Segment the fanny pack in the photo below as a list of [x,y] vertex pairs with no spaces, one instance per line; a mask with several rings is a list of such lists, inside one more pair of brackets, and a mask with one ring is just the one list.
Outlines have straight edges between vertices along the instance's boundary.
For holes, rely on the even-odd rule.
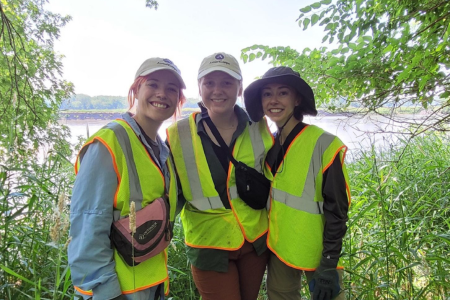
[[231,151],[224,141],[211,119],[208,116],[205,120],[222,149],[223,149],[235,167],[235,174],[236,186],[239,197],[249,206],[255,210],[259,210],[265,208],[268,200],[270,189],[270,180],[253,168],[248,166],[242,162],[238,162],[233,156]]
[[132,235],[130,227],[130,220],[129,216],[113,222],[111,229],[111,241],[115,248],[127,264],[131,266],[135,266],[144,261],[160,253],[168,246],[173,235],[169,217],[170,210],[168,202],[162,198],[158,198],[149,204],[136,212],[136,232]]

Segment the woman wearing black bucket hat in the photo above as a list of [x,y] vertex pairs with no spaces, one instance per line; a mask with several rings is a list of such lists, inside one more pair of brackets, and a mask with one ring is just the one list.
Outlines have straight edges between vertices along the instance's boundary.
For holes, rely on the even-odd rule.
[[342,247],[342,240],[346,232],[347,215],[350,199],[347,174],[344,163],[344,159],[347,148],[339,139],[316,126],[303,123],[303,115],[317,115],[314,94],[310,86],[302,79],[298,73],[287,67],[275,67],[267,71],[262,78],[249,85],[244,93],[245,106],[252,120],[257,121],[265,115],[275,122],[278,128],[275,145],[269,152],[266,161],[268,168],[266,176],[272,176],[272,184],[270,196],[269,225],[267,244],[272,253],[269,262],[267,284],[269,300],[288,299],[301,299],[301,273],[305,272],[313,300],[345,299],[342,289],[342,266],[339,260]]

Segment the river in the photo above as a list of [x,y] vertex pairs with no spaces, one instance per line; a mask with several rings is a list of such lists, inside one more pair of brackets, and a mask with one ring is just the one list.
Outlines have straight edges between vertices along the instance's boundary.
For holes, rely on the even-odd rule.
[[[348,147],[350,155],[360,149],[365,149],[374,145],[378,148],[389,145],[397,141],[400,135],[391,133],[401,129],[401,123],[395,123],[379,116],[372,116],[363,117],[331,116],[305,117],[304,122],[310,124],[316,125],[333,134],[338,136]],[[71,131],[71,135],[70,142],[75,143],[78,139],[78,135],[86,138],[88,134],[91,135],[108,123],[111,120],[61,120],[60,122],[68,126]],[[160,135],[164,140],[166,136],[166,128],[172,124],[172,120],[164,122],[159,130]],[[273,122],[269,121],[269,127],[272,132],[276,131],[276,126]],[[417,116],[404,116],[404,118],[410,120]]]

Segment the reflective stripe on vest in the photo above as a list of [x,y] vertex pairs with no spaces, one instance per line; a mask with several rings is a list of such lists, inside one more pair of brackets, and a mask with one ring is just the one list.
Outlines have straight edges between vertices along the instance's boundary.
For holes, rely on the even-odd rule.
[[[219,196],[213,197],[206,197],[203,192],[194,153],[193,142],[189,122],[189,118],[185,118],[177,123],[178,130],[180,137],[182,151],[185,162],[189,182],[193,199],[189,202],[197,209],[203,211],[210,209],[215,209],[223,207],[223,204]],[[260,172],[262,169],[262,165],[266,152],[264,143],[260,132],[258,126],[248,126],[248,130],[253,147],[253,151],[255,166],[254,168]],[[229,188],[229,192],[231,199],[238,198],[237,187],[234,185]]]
[[294,209],[304,211],[311,214],[323,214],[323,201],[314,201],[316,191],[315,186],[316,186],[315,181],[321,169],[316,167],[321,165],[321,159],[323,150],[328,148],[335,138],[336,137],[326,132],[324,132],[317,140],[309,166],[303,190],[302,196],[300,197],[289,194],[289,193],[273,187],[271,191],[271,196],[274,200],[282,203]]
[[[147,150],[128,123],[123,120],[119,119],[110,123],[101,129],[88,140],[80,152],[75,169],[78,170],[85,147],[96,140],[100,142],[107,148],[111,155],[118,180],[117,190],[115,196],[114,215],[115,219],[129,215],[129,204],[134,200],[137,210],[147,205],[157,198],[165,195],[165,185],[166,179],[154,160],[150,156]],[[164,282],[168,281],[167,260],[166,250],[134,267],[126,265],[116,250],[114,251],[115,268],[123,294],[128,294],[154,286]],[[170,185],[170,217],[173,222],[177,200],[177,188]],[[173,171],[170,175],[170,183],[176,185],[176,181],[172,181],[174,178]]]
[[[201,116],[195,113],[169,127],[167,131],[167,135],[185,198],[187,203],[181,215],[187,245],[192,247],[231,250],[239,249],[244,241],[244,237],[251,243],[266,232],[268,227],[267,210],[253,210],[239,198],[235,185],[234,170],[232,163],[229,164],[227,183],[227,189],[231,210],[225,208],[215,187],[200,137],[197,132],[196,116]],[[261,168],[266,155],[273,143],[273,138],[264,119],[262,122],[249,124],[237,139],[233,151],[236,160],[241,161],[252,167]]]
[[[313,125],[308,125],[294,139],[286,152],[283,162],[283,172],[275,174],[272,184],[269,223],[268,246],[277,257],[287,265],[293,268],[312,271],[318,267],[322,255],[323,245],[323,233],[325,221],[323,214],[323,200],[322,190],[323,174],[338,154],[342,164],[346,147],[338,138]],[[345,166],[343,166],[344,177],[347,181]]]
[[183,155],[186,167],[190,188],[192,195],[192,199],[189,203],[199,210],[204,211],[206,210],[222,208],[223,204],[220,198],[220,196],[210,197],[205,196],[203,192],[199,175],[196,162],[193,145],[193,142],[191,134],[191,129],[189,123],[189,117],[180,121],[176,124],[180,136],[181,148]]

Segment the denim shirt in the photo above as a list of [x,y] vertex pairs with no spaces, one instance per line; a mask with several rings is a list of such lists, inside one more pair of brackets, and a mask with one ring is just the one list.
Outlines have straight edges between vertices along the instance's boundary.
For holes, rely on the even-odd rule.
[[[88,146],[82,159],[80,169],[77,175],[73,189],[70,207],[70,220],[71,224],[70,233],[72,239],[68,247],[68,259],[71,270],[72,283],[84,291],[93,290],[93,300],[107,300],[115,298],[121,294],[120,286],[116,272],[110,238],[110,230],[113,219],[113,207],[114,195],[117,188],[118,180],[113,166],[112,157],[104,145],[97,141]],[[160,158],[155,160],[155,154],[145,139],[136,122],[128,112],[121,116],[131,127],[146,147],[151,156],[160,167],[166,177],[168,173],[165,163],[170,151],[158,135],[157,140],[160,150]],[[157,286],[123,296],[130,300],[154,300]],[[85,299],[89,299],[92,297],[76,293]]]

